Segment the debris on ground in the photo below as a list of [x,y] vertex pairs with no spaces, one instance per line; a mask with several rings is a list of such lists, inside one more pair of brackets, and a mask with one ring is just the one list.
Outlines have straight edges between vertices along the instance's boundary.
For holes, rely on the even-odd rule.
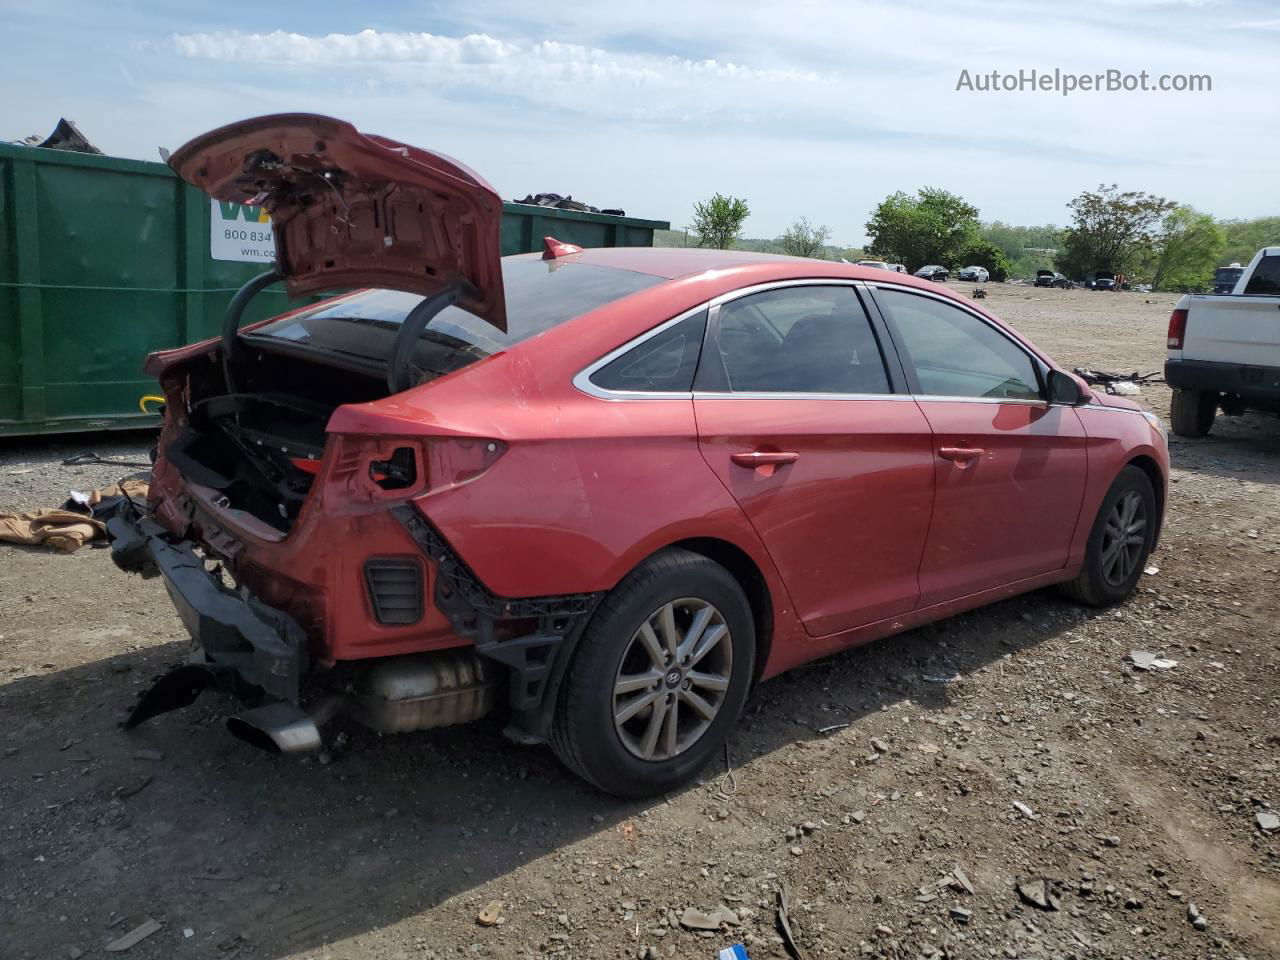
[[948,877],[943,878],[954,889],[962,890],[973,896],[975,892],[972,883],[963,869],[958,864]]
[[1128,658],[1136,670],[1148,671],[1157,670],[1167,670],[1177,666],[1177,662],[1146,651],[1132,651],[1128,654]]
[[1206,918],[1200,911],[1197,905],[1193,902],[1188,904],[1187,915],[1187,919],[1195,929],[1203,931],[1207,928],[1208,923]]
[[1024,902],[1043,910],[1050,911],[1056,911],[1060,909],[1060,902],[1054,894],[1048,881],[1044,879],[1033,880],[1017,884],[1017,892]]
[[123,952],[128,950],[161,929],[161,924],[151,918],[147,919],[122,936],[108,943],[104,948],[107,952]]
[[488,903],[479,912],[477,916],[477,922],[480,926],[489,927],[495,926],[501,923],[503,919],[501,913],[504,903],[500,900],[493,900]]
[[1280,816],[1270,811],[1261,811],[1256,816],[1256,822],[1259,828],[1265,833],[1273,833],[1280,830]]
[[105,538],[106,525],[101,516],[123,498],[128,497],[141,506],[145,503],[148,491],[148,482],[137,478],[126,478],[115,485],[87,494],[74,494],[63,506],[39,508],[23,512],[0,514],[0,541],[27,546],[45,546],[66,553],[75,552],[87,542]]
[[1027,805],[1019,801],[1013,801],[1012,804],[1016,810],[1026,818],[1032,820],[1037,819],[1037,814]]
[[705,930],[716,931],[721,929],[722,925],[729,926],[738,926],[740,921],[736,912],[724,904],[720,904],[710,911],[705,912],[693,907],[687,907],[679,918],[680,925],[686,929],[693,930]]
[[790,921],[789,892],[785,885],[777,892],[776,924],[784,946],[789,956],[796,960],[803,960],[803,956],[798,946]]

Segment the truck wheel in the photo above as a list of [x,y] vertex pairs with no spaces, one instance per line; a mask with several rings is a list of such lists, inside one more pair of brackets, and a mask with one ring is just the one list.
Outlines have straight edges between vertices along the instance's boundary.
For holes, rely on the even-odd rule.
[[1171,427],[1174,433],[1180,436],[1190,438],[1200,438],[1208,434],[1215,419],[1219,396],[1214,392],[1174,389],[1171,407]]
[[755,637],[750,605],[739,584],[725,568],[694,552],[670,548],[642,563],[603,599],[579,643],[558,698],[551,741],[555,753],[571,770],[606,792],[629,798],[649,797],[669,791],[688,781],[723,746],[745,703],[754,669]]
[[1075,580],[1063,585],[1063,591],[1072,599],[1090,606],[1101,607],[1120,602],[1131,594],[1143,572],[1154,541],[1158,514],[1156,497],[1150,480],[1140,468],[1130,465],[1122,470],[1103,501],[1090,533],[1083,568]]

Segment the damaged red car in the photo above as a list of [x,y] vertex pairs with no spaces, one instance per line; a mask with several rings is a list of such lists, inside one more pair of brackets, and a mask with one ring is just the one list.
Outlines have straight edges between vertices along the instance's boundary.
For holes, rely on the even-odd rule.
[[[267,206],[277,240],[277,264],[234,297],[221,338],[149,357],[167,401],[147,510],[125,506],[108,522],[116,561],[126,570],[162,577],[194,641],[189,663],[160,681],[136,706],[130,724],[190,703],[211,683],[233,689],[247,706],[228,723],[244,739],[283,753],[320,747],[323,725],[340,712],[384,734],[465,722],[499,710],[517,741],[549,744],[571,770],[619,796],[655,795],[687,781],[725,742],[754,684],[798,664],[1025,591],[1056,584],[1087,605],[1116,603],[1131,594],[1160,532],[1169,458],[1161,423],[1127,399],[1097,394],[983,309],[930,282],[852,265],[733,251],[634,248],[583,249],[549,240],[545,253],[499,258],[500,198],[482,179],[451,160],[313,115],[279,115],[229,125],[186,144],[169,161],[180,176],[219,199]],[[361,288],[240,330],[245,302],[273,282],[295,294]]]

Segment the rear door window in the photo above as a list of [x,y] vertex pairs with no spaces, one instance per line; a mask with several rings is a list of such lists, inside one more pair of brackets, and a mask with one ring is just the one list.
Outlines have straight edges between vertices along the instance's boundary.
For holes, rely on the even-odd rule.
[[872,327],[856,292],[849,286],[803,285],[764,291],[729,301],[720,306],[716,327],[716,344],[726,386],[733,392],[857,394],[883,394],[891,392],[884,361]]
[[905,359],[914,371],[921,395],[993,399],[1040,400],[1041,392],[1035,366],[1029,354],[998,330],[972,313],[932,297],[878,287],[875,294],[876,301],[889,320],[895,341],[908,355]]

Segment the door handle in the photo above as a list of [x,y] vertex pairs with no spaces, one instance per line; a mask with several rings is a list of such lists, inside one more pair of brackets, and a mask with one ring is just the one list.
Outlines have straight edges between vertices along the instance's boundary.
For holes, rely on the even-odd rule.
[[941,447],[938,452],[941,458],[961,464],[967,464],[984,456],[985,450],[981,448],[965,447]]
[[776,451],[750,451],[730,454],[730,458],[734,464],[746,467],[774,466],[792,463],[798,460],[799,456],[798,452]]
[[755,470],[757,476],[767,479],[772,477],[780,466],[792,463],[798,460],[799,456],[798,452],[778,451],[750,451],[730,454],[730,459],[734,464]]

